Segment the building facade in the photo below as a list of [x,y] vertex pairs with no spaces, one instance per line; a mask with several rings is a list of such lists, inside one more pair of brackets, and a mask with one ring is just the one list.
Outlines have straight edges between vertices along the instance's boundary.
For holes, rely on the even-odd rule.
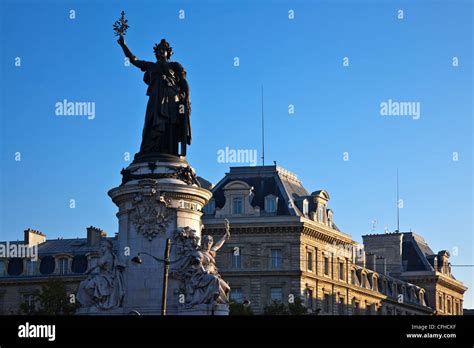
[[[40,289],[50,279],[61,279],[65,284],[68,295],[76,294],[80,282],[87,277],[86,271],[96,265],[99,255],[99,247],[100,241],[107,237],[104,231],[91,226],[87,230],[87,238],[63,239],[47,240],[46,235],[36,230],[28,229],[24,231],[24,241],[9,242],[8,245],[18,245],[37,249],[37,258],[14,257],[0,258],[0,314],[24,314],[20,311],[20,307],[23,302],[28,306],[34,306],[34,292]],[[115,244],[117,238],[108,238]],[[0,243],[6,246],[6,241]]]
[[[310,312],[331,315],[353,315],[362,314],[399,315],[462,314],[462,298],[466,288],[447,271],[427,267],[423,269],[412,266],[421,262],[411,255],[408,243],[402,245],[398,260],[391,256],[390,248],[375,248],[372,240],[378,240],[382,246],[395,235],[404,237],[407,241],[415,235],[400,233],[385,235],[364,236],[365,248],[357,243],[347,234],[340,231],[334,221],[333,211],[328,207],[329,195],[324,189],[309,194],[295,175],[277,166],[261,166],[257,167],[233,167],[219,183],[212,187],[213,198],[205,208],[203,220],[206,233],[219,236],[223,233],[223,220],[228,219],[231,225],[232,237],[217,257],[218,270],[231,285],[231,300],[238,302],[249,301],[253,311],[259,314],[264,313],[265,307],[275,301],[284,303],[293,301],[295,297],[301,298]],[[444,308],[449,305],[451,310],[439,311],[435,296],[443,294]],[[432,251],[426,246],[426,258],[431,259]],[[393,272],[396,267],[401,272]],[[446,265],[444,258],[441,265]]]
[[[217,254],[217,264],[221,275],[231,285],[231,300],[238,302],[249,301],[254,314],[264,314],[266,306],[275,302],[292,303],[299,297],[310,313],[325,315],[463,315],[463,295],[467,288],[452,275],[449,263],[449,253],[445,251],[434,253],[421,236],[411,232],[364,235],[362,246],[336,226],[333,212],[329,207],[330,195],[324,190],[308,193],[296,175],[278,166],[258,166],[254,167],[234,167],[214,186],[201,179],[201,184],[213,192],[213,197],[203,210],[204,233],[220,237],[224,232],[224,219],[229,219],[231,226],[231,238]],[[18,314],[22,303],[31,304],[34,294],[48,279],[57,278],[64,280],[69,294],[76,294],[79,282],[87,277],[86,272],[98,262],[100,240],[107,238],[117,247],[117,237],[108,238],[103,230],[90,226],[87,230],[87,238],[48,240],[43,233],[29,229],[25,231],[24,240],[10,243],[37,247],[38,257],[36,261],[15,257],[0,258],[0,314]]]

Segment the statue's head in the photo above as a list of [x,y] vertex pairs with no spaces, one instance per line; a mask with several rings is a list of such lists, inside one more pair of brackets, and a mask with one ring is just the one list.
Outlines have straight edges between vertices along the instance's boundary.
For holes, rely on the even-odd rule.
[[155,44],[154,49],[155,56],[157,60],[169,60],[173,52],[172,48],[168,42],[164,39],[163,38],[159,44]]
[[205,235],[202,240],[202,244],[201,246],[203,250],[205,250],[209,251],[211,248],[213,244],[213,237],[209,235]]
[[100,244],[100,251],[102,254],[106,254],[108,252],[112,252],[113,246],[112,242],[109,240],[102,240]]

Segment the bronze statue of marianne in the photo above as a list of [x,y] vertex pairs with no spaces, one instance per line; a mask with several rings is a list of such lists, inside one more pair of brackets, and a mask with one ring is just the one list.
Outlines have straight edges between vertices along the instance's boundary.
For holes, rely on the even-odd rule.
[[186,78],[186,72],[180,63],[169,61],[173,52],[168,42],[164,39],[154,46],[156,62],[140,60],[130,51],[125,42],[123,33],[119,33],[118,42],[125,54],[133,65],[141,69],[144,73],[144,82],[148,85],[147,94],[149,98],[147,106],[140,150],[135,159],[142,157],[150,158],[162,155],[186,156],[186,145],[191,145],[191,139],[189,87]]

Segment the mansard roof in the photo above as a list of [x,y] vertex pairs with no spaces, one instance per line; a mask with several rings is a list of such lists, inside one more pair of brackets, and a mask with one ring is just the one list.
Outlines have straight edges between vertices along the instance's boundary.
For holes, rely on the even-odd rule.
[[212,190],[216,208],[222,208],[225,203],[224,191],[223,188],[232,181],[242,181],[252,187],[253,197],[250,203],[253,207],[257,206],[263,209],[266,196],[271,195],[278,197],[277,215],[303,216],[299,202],[308,197],[311,197],[296,175],[276,165],[270,166],[238,167],[231,167],[229,172],[225,176]]
[[[43,256],[59,254],[69,254],[73,255],[80,254],[86,254],[90,252],[95,252],[99,250],[99,243],[95,245],[91,245],[87,243],[87,238],[83,238],[65,239],[60,238],[56,239],[50,239],[38,245],[38,255]],[[105,239],[111,240],[116,248],[117,238],[110,237]],[[8,242],[11,244],[24,244],[24,241],[16,241],[14,242]],[[0,242],[1,244],[5,244],[7,242]]]
[[412,232],[403,232],[402,247],[402,251],[403,271],[433,271],[434,269],[430,263],[428,259],[429,256],[435,254],[428,245],[424,239],[420,236]]

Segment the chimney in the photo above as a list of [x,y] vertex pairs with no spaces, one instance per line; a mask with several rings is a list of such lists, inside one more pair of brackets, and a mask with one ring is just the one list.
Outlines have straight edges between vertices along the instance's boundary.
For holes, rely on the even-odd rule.
[[100,243],[101,239],[106,237],[107,235],[104,231],[98,228],[91,226],[87,228],[87,244],[91,246],[94,246]]
[[358,251],[355,256],[355,264],[361,267],[366,267],[366,252],[362,249]]
[[388,233],[386,234],[371,234],[362,236],[365,250],[378,256],[383,256],[386,260],[386,269],[389,274],[399,274],[403,272],[402,251],[403,233]]
[[29,246],[32,246],[40,244],[45,242],[46,240],[46,235],[39,231],[29,228],[24,231],[24,243]]
[[367,254],[366,252],[366,268],[376,271],[376,255],[368,252]]

